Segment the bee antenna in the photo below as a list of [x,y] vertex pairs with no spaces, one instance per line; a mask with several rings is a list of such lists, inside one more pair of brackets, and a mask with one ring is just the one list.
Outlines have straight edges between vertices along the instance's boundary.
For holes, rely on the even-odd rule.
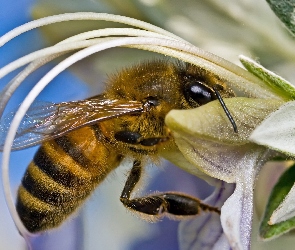
[[215,91],[216,96],[220,103],[223,109],[231,123],[233,127],[235,133],[239,133],[238,132],[237,126],[233,118],[225,104],[220,94],[216,88],[214,86],[213,90]]

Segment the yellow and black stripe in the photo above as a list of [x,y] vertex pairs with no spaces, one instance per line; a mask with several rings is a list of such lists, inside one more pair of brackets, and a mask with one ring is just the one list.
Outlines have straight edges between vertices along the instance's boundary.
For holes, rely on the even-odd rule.
[[91,127],[87,127],[72,132],[65,136],[44,143],[37,152],[33,160],[30,164],[24,176],[18,192],[17,206],[17,210],[26,228],[31,232],[43,231],[58,226],[63,220],[77,209],[77,208],[95,188],[106,176],[112,170],[117,167],[120,161],[120,157],[111,147],[107,147],[105,142],[98,141],[95,129]]

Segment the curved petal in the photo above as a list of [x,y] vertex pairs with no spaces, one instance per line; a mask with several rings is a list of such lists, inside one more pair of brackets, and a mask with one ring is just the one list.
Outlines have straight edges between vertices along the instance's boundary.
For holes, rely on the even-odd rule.
[[221,223],[224,231],[233,249],[250,249],[251,237],[253,214],[253,193],[255,182],[259,168],[256,163],[261,157],[259,151],[255,151],[249,158],[249,156],[245,157],[244,167],[240,167],[240,176],[238,176],[236,184],[236,188],[234,192],[224,204],[221,210]]
[[[224,100],[227,106],[236,122],[239,132],[235,133],[227,117],[220,106],[219,102],[212,102],[193,110],[180,111],[176,110],[171,111],[166,117],[166,125],[173,131],[176,143],[186,159],[202,171],[211,176],[227,182],[237,182],[242,174],[241,170],[249,163],[246,156],[251,152],[255,151],[259,152],[261,147],[249,142],[248,138],[250,134],[259,123],[270,113],[278,108],[282,103],[281,101],[244,98],[232,98]],[[251,164],[256,164],[256,159],[253,157]],[[191,169],[184,169],[190,172]]]
[[227,200],[222,208],[221,219],[222,226],[232,248],[237,249],[250,249],[253,212],[253,193],[255,180],[261,167],[272,152],[265,148],[249,142],[248,137],[255,127],[271,112],[277,108],[283,103],[270,100],[262,100],[243,98],[234,98],[225,100],[226,104],[237,124],[239,133],[235,134],[223,111],[219,109],[217,102],[213,102],[193,110],[183,111],[171,111],[166,118],[166,122],[169,127],[173,131],[176,143],[180,150],[188,161],[210,176],[232,183],[236,183],[237,187],[233,195]]
[[259,99],[239,97],[234,97],[236,98],[223,99],[227,107],[234,119],[238,128],[238,133],[235,133],[229,120],[218,101],[214,101],[195,109],[185,110],[173,110],[168,113],[165,120],[166,124],[174,131],[182,135],[188,135],[192,137],[196,137],[212,141],[219,141],[224,144],[239,145],[245,144],[249,142],[248,138],[251,133],[265,118],[268,115],[280,107],[285,102],[271,99]]
[[[224,236],[222,227],[220,221],[220,217],[218,214],[208,213],[204,213],[194,219],[182,221],[179,226],[179,235],[180,249],[183,250],[195,249],[210,250],[215,248],[218,249],[230,249],[230,246],[225,236]],[[235,184],[228,184],[222,181],[217,181],[216,188],[214,192],[208,198],[204,200],[204,202],[213,206],[221,207],[227,198],[231,195],[235,188]]]
[[253,142],[276,150],[285,153],[285,154],[295,156],[295,138],[294,134],[295,114],[295,101],[287,103],[279,108],[278,110],[274,112],[268,117],[254,130],[249,139]]

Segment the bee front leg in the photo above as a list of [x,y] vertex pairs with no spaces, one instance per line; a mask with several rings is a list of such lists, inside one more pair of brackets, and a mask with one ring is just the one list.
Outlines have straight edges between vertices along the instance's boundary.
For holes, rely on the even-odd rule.
[[194,197],[190,196],[186,194],[175,192],[168,192],[155,194],[148,196],[141,197],[130,199],[131,193],[136,185],[140,179],[142,170],[141,161],[134,161],[133,167],[127,180],[121,195],[120,199],[124,206],[130,209],[147,215],[151,215],[160,217],[166,213],[170,215],[179,216],[189,216],[198,215],[202,211],[216,212],[216,213],[220,214],[219,208],[213,207],[202,202],[198,199]]

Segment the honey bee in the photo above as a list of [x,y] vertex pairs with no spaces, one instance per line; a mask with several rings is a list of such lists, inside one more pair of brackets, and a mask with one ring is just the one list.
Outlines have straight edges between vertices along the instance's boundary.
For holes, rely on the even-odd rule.
[[[179,192],[171,192],[159,193],[137,198],[131,198],[131,194],[141,177],[142,170],[149,160],[156,160],[160,157],[159,152],[177,147],[169,130],[164,121],[167,113],[173,109],[191,109],[215,100],[219,100],[235,130],[236,126],[222,99],[234,97],[234,92],[217,76],[189,63],[175,62],[158,60],[143,63],[124,70],[110,77],[106,84],[106,89],[104,93],[82,101],[65,102],[57,104],[39,102],[31,107],[23,121],[14,142],[13,149],[20,149],[42,143],[28,167],[19,188],[16,207],[23,224],[32,233],[41,232],[59,226],[66,218],[76,210],[112,170],[116,168],[125,157],[133,158],[133,165],[121,195],[120,200],[127,209],[156,218],[166,215],[178,217],[193,216],[199,214],[201,210],[220,213],[219,209],[203,203],[198,199]],[[9,127],[9,121],[5,121],[3,126]]]

